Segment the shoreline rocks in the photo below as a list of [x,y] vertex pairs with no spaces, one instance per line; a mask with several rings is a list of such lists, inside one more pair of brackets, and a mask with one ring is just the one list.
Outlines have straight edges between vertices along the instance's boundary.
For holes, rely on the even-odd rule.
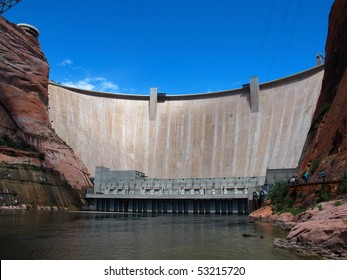
[[250,217],[261,222],[266,222],[285,230],[290,230],[286,239],[274,239],[274,246],[276,247],[291,250],[301,254],[312,255],[323,258],[332,259],[347,259],[347,200],[339,200],[320,203],[315,207],[295,216],[290,213],[272,214],[271,206],[266,206],[250,214]]
[[8,210],[12,211],[13,210],[18,211],[16,210],[27,211],[33,210],[35,211],[54,212],[67,212],[69,208],[65,207],[58,206],[36,205],[26,204],[22,204],[20,205],[6,205],[0,206],[0,211],[3,210]]
[[300,243],[285,239],[276,238],[274,241],[274,247],[288,250],[293,251],[297,253],[302,255],[320,258],[326,259],[337,260],[347,260],[347,252],[345,249],[338,247],[328,247],[319,245],[315,246],[308,244]]

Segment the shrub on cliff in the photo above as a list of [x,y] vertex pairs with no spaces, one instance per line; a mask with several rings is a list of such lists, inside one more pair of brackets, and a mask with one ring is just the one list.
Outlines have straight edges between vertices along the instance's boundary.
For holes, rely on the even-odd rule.
[[277,181],[279,182],[275,182],[274,186],[270,194],[269,195],[269,199],[271,199],[272,203],[272,207],[274,212],[279,212],[283,210],[285,206],[286,202],[287,191],[286,188],[285,183],[282,181]]
[[321,161],[320,159],[316,159],[312,162],[314,163],[312,164],[309,171],[311,176],[313,176],[319,165]]
[[341,177],[342,180],[347,180],[347,169],[344,169],[344,170]]
[[16,142],[11,139],[8,135],[5,135],[0,137],[0,146],[5,146],[10,148],[22,150],[29,151],[36,151],[36,149],[30,145],[24,142]]
[[345,169],[342,174],[341,179],[343,180],[339,185],[337,191],[338,194],[346,194],[347,192],[347,169]]
[[317,202],[321,202],[328,201],[331,199],[331,192],[328,188],[324,187],[322,187],[319,193],[319,196]]
[[289,196],[285,182],[281,181],[277,181],[279,182],[276,182],[271,192],[268,197],[271,200],[272,204],[272,208],[274,213],[285,212],[289,212],[293,214],[294,216],[306,210],[302,207],[297,208],[295,205],[296,201]]

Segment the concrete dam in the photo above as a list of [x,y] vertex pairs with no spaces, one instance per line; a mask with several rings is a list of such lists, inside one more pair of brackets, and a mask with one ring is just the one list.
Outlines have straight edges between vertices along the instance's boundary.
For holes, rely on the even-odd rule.
[[104,166],[114,170],[137,170],[143,172],[150,178],[208,178],[265,176],[267,168],[295,168],[298,164],[320,93],[323,75],[323,66],[318,66],[297,74],[267,83],[259,84],[256,77],[251,78],[250,83],[238,89],[211,93],[176,95],[159,94],[156,88],[152,88],[149,95],[139,95],[117,94],[90,91],[68,87],[53,83],[49,84],[49,112],[53,127],[59,136],[70,146],[86,165],[93,176],[96,166]]

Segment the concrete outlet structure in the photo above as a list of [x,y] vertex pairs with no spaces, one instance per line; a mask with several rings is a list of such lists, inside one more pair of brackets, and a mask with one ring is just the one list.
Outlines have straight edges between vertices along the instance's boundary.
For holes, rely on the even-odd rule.
[[264,178],[250,177],[224,178],[191,178],[169,179],[161,179],[147,178],[144,173],[137,171],[111,171],[107,168],[98,166],[95,172],[95,182],[93,191],[87,193],[86,197],[89,202],[90,210],[109,211],[117,211],[151,213],[208,213],[213,214],[217,213],[232,214],[234,213],[245,214],[249,212],[248,201],[252,200],[255,189]]

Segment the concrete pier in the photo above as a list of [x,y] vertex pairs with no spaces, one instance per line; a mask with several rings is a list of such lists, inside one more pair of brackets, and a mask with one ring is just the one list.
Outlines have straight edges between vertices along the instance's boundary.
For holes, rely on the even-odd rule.
[[150,121],[154,121],[156,120],[157,110],[158,95],[158,91],[157,88],[151,88],[150,91],[149,111],[149,119]]
[[260,112],[259,111],[259,93],[260,93],[258,77],[255,76],[251,78],[250,85],[251,106],[251,109],[252,113]]

